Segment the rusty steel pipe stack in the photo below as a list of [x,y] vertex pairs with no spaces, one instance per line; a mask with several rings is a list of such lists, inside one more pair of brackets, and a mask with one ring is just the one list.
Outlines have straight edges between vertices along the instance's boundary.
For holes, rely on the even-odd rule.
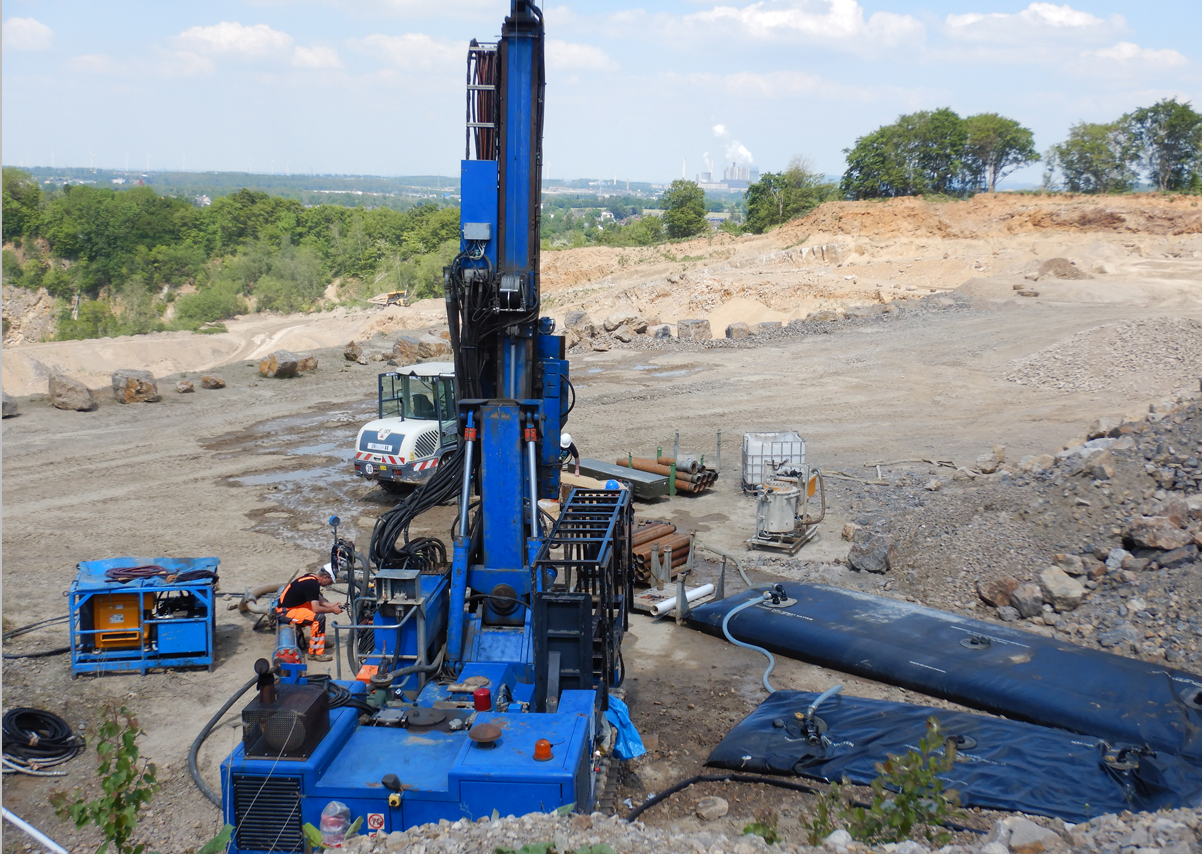
[[[696,472],[690,472],[678,470],[675,473],[675,484],[678,491],[693,493],[699,493],[713,484],[718,476],[716,471],[699,467]],[[665,465],[656,460],[643,458],[620,458],[615,461],[618,466],[629,467],[646,472],[670,477],[672,473],[671,464]]]
[[657,546],[660,556],[670,547],[672,554],[670,578],[674,578],[677,569],[687,562],[691,543],[691,535],[678,533],[674,524],[660,521],[644,523],[635,529],[632,541],[637,581],[646,584],[654,584],[651,559],[653,546]]

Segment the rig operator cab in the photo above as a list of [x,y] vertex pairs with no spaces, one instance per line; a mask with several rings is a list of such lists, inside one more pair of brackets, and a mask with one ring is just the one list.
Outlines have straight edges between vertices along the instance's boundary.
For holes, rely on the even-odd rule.
[[449,362],[431,362],[402,367],[394,371],[380,374],[378,380],[378,417],[361,428],[356,438],[354,460],[354,475],[377,483],[389,492],[400,492],[405,487],[424,483],[433,473],[443,455],[457,444],[457,420],[454,384],[454,364]]

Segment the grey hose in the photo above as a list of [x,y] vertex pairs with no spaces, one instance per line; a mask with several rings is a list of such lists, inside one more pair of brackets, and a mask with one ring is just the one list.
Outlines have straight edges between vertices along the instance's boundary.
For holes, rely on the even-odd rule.
[[761,647],[738,640],[731,635],[728,626],[730,621],[734,615],[761,602],[770,597],[769,593],[765,592],[758,600],[754,598],[730,610],[725,616],[722,623],[722,631],[727,640],[740,647],[761,653],[768,658],[769,663],[762,677],[763,685],[769,694],[775,693],[775,689],[770,685],[769,678],[775,666],[774,656],[767,650]]

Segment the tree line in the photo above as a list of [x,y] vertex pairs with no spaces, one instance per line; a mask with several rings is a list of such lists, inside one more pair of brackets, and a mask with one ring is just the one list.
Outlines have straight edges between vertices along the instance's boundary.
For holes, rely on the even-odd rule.
[[[202,329],[254,307],[258,310],[300,311],[317,306],[329,281],[342,278],[345,294],[353,299],[384,290],[408,290],[419,297],[441,293],[441,271],[458,250],[458,209],[426,204],[403,211],[327,205],[305,206],[298,201],[245,189],[218,198],[205,208],[142,186],[123,191],[72,184],[47,192],[24,171],[3,169],[4,283],[31,289],[42,287],[65,303],[59,321],[59,338],[78,338],[177,329]],[[173,303],[170,323],[163,319]]]
[[[319,305],[328,282],[340,278],[351,299],[386,290],[406,290],[418,298],[440,293],[442,269],[458,251],[458,208],[423,204],[404,210],[323,204],[306,206],[299,201],[245,188],[219,197],[203,208],[144,186],[121,190],[70,184],[47,192],[26,171],[3,169],[3,282],[31,289],[42,287],[63,300],[58,336],[67,338],[138,333],[166,329],[217,330],[219,321],[250,310],[304,311]],[[738,199],[708,196],[695,181],[677,180],[664,190],[658,202],[663,214],[647,215],[646,197],[547,196],[542,216],[542,245],[548,249],[590,245],[647,246],[708,232],[707,211],[724,210],[730,215],[719,228],[732,233],[761,233],[807,213],[824,201],[922,195],[961,197],[995,189],[1001,179],[1022,166],[1044,162],[1043,189],[1088,193],[1127,192],[1144,182],[1162,192],[1202,193],[1202,116],[1188,103],[1169,98],[1102,124],[1076,123],[1065,140],[1050,147],[1042,157],[1036,151],[1032,132],[1013,120],[990,112],[962,118],[949,108],[911,113],[858,139],[846,152],[848,167],[837,184],[795,157],[781,173],[766,172]]]

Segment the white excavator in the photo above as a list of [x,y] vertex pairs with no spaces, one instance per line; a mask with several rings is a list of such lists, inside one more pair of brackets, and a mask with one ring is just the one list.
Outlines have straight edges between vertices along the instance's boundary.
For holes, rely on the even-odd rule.
[[400,493],[422,483],[432,475],[444,453],[452,451],[457,443],[456,407],[454,380],[454,364],[450,362],[429,362],[401,367],[394,371],[380,374],[378,380],[378,418],[364,425],[359,431],[355,444],[354,467],[355,475],[375,482],[390,493]]

